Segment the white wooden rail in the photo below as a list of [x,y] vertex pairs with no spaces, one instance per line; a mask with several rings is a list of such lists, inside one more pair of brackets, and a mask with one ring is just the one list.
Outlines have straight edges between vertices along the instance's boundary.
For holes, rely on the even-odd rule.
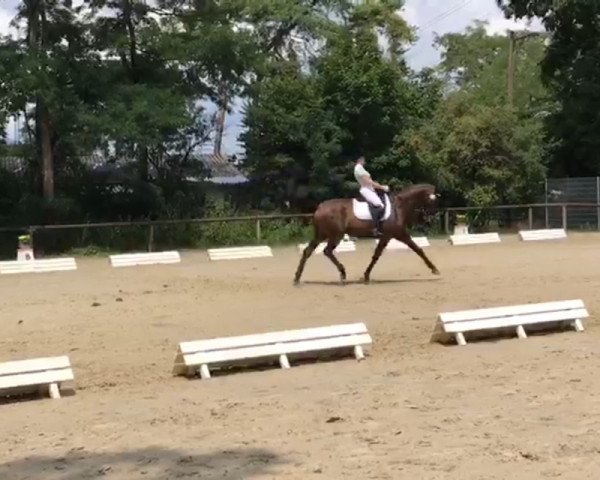
[[542,229],[540,230],[527,230],[519,231],[519,236],[522,241],[535,241],[550,240],[563,239],[567,238],[567,232],[563,229]]
[[9,396],[26,394],[38,391],[42,394],[48,394],[51,398],[56,399],[60,398],[60,386],[62,382],[73,380],[73,374],[68,356],[61,356],[59,357],[49,357],[0,363],[0,396]]
[[268,246],[245,246],[243,247],[217,248],[207,250],[210,261],[221,260],[243,259],[250,258],[273,257],[272,249]]
[[[354,241],[347,239],[349,240],[344,240],[340,242],[336,248],[334,249],[334,253],[356,252],[356,244]],[[316,254],[322,254],[327,244],[326,242],[321,242],[317,247],[314,252]],[[306,247],[307,247],[308,243],[298,244],[298,250],[301,255]]]
[[322,327],[283,331],[232,337],[228,337],[180,343],[173,370],[173,374],[192,376],[199,370],[202,379],[210,378],[210,367],[233,365],[242,363],[248,365],[267,360],[278,360],[281,368],[290,369],[289,355],[331,350],[352,350],[357,360],[364,359],[363,346],[371,344],[372,340],[364,323],[355,323]]
[[178,251],[164,251],[162,252],[138,253],[111,255],[110,257],[110,262],[113,267],[123,267],[143,265],[166,264],[170,264],[179,263],[181,260],[180,255]]
[[40,259],[25,261],[10,261],[0,262],[0,274],[38,273],[62,271],[70,271],[78,269],[77,267],[75,259],[71,257],[62,257],[64,258]]
[[514,328],[519,338],[528,338],[524,327],[543,324],[556,325],[567,322],[578,332],[583,331],[583,326],[581,320],[589,316],[582,299],[501,307],[441,313],[438,318],[431,340],[445,343],[454,337],[458,345],[466,345],[464,333],[498,329]]
[[473,234],[459,235],[454,235],[450,236],[450,241],[452,245],[460,246],[461,245],[487,244],[492,243],[497,243],[501,242],[498,232],[492,232],[490,233]]

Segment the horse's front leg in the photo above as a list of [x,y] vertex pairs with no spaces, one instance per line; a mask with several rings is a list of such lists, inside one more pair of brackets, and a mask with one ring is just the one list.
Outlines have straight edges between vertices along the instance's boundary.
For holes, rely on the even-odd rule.
[[375,265],[381,256],[384,250],[390,241],[390,237],[382,237],[377,244],[375,249],[370,263],[364,273],[363,279],[365,283],[370,283],[370,275]]
[[433,274],[439,275],[440,273],[436,266],[431,262],[421,247],[418,246],[412,239],[409,234],[406,232],[397,236],[396,235],[396,239],[404,243],[420,257],[426,264],[430,269]]
[[334,239],[330,239],[327,244],[324,250],[324,254],[337,268],[340,275],[340,282],[345,285],[346,279],[346,272],[345,268],[337,258],[335,257],[334,252],[335,248],[340,244],[341,238]]
[[313,238],[308,244],[305,248],[303,252],[298,266],[294,278],[294,285],[298,285],[303,272],[305,267],[306,262],[313,253],[318,246],[320,242],[319,238]]

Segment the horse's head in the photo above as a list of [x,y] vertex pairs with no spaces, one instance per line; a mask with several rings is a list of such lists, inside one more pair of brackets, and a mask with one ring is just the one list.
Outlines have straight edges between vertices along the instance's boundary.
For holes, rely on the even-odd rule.
[[438,200],[440,196],[435,190],[435,186],[428,184],[419,184],[407,187],[395,195],[395,202],[398,216],[403,219],[407,224],[411,224],[415,222],[424,223],[428,223],[432,214],[436,208]]

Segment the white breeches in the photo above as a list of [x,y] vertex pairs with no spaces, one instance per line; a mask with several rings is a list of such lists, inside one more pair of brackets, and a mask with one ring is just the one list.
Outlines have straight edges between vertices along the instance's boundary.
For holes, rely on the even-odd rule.
[[371,204],[377,207],[379,207],[383,208],[384,204],[376,193],[376,192],[372,190],[367,187],[364,187],[360,188],[360,194]]

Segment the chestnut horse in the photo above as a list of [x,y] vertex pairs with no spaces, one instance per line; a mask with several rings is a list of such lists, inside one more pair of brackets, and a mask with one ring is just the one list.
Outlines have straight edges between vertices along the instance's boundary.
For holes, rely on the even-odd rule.
[[[361,237],[372,237],[373,220],[361,220],[355,217],[353,210],[353,198],[339,198],[325,201],[319,204],[313,216],[313,222],[315,235],[304,250],[294,278],[294,284],[299,283],[307,260],[321,242],[328,241],[323,253],[338,269],[342,284],[346,279],[346,272],[344,267],[338,260],[333,253],[345,234]],[[390,194],[391,209],[389,217],[382,223],[382,234],[373,254],[372,259],[364,273],[363,279],[367,284],[370,280],[370,274],[385,248],[393,237],[404,243],[420,257],[434,274],[439,275],[439,271],[422,250],[412,239],[407,229],[417,221],[423,220],[424,213],[434,206],[439,195],[435,194],[435,186],[427,184],[421,184],[408,187],[396,194]]]

